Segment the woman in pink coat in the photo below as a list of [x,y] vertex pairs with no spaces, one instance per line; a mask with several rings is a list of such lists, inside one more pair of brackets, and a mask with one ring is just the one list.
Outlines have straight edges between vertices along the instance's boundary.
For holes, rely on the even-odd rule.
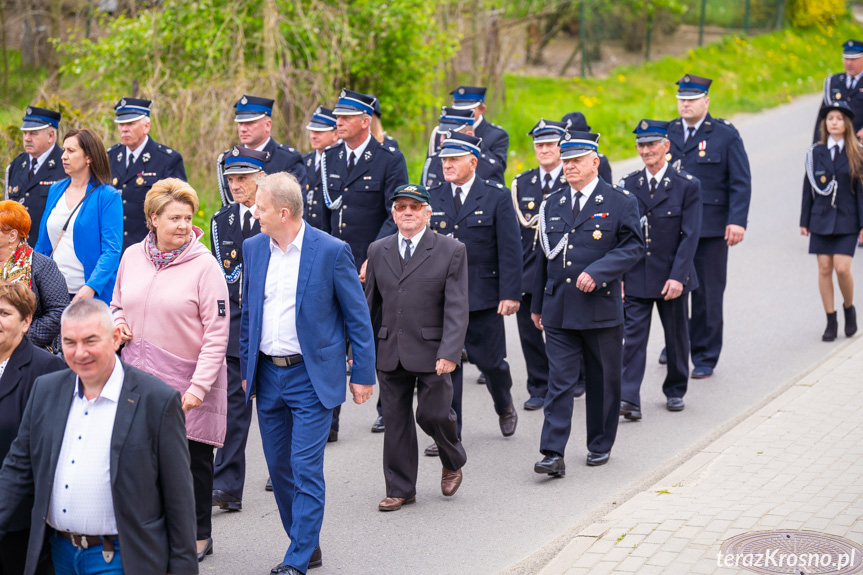
[[226,429],[227,397],[226,354],[229,334],[228,289],[218,264],[206,247],[198,241],[203,231],[192,224],[193,213],[199,208],[197,194],[189,184],[171,177],[157,182],[146,195],[144,209],[150,233],[143,241],[128,248],[121,259],[111,305],[116,325],[120,327],[125,345],[121,354],[122,360],[158,377],[181,393],[193,476],[197,519],[198,561],[212,553],[211,518],[214,448],[223,446]]

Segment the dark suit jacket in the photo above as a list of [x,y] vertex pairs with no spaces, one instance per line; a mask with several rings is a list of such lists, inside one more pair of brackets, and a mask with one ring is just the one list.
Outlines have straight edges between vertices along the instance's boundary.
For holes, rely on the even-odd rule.
[[[195,511],[187,439],[179,393],[155,377],[124,363],[125,376],[117,408],[111,443],[110,465],[113,501],[119,535],[123,567],[127,575],[150,575],[168,573],[175,575],[198,574],[195,550]],[[68,369],[40,377],[36,380],[18,433],[0,470],[0,536],[8,529],[19,502],[32,492],[35,501],[31,515],[31,531],[25,575],[32,575],[48,528],[46,523],[58,458],[76,383],[76,375]]]
[[835,176],[838,186],[835,203],[831,197],[814,194],[808,177],[804,176],[803,193],[801,211],[800,226],[809,228],[812,233],[823,235],[858,234],[863,227],[863,186],[859,180],[852,180],[846,150],[843,146],[842,153],[837,154],[836,161],[832,160],[830,152],[824,144],[813,145],[813,175],[818,186],[823,190]]
[[[10,357],[0,381],[0,457],[5,458],[13,441],[16,437],[35,379],[41,375],[65,369],[66,365],[61,358],[35,346],[25,336]],[[28,495],[12,518],[7,531],[15,531],[27,528],[30,524],[30,510],[33,505],[32,495]]]
[[461,242],[426,229],[410,260],[403,266],[398,244],[398,233],[377,241],[370,246],[366,274],[365,291],[372,318],[382,311],[382,322],[378,333],[377,368],[383,371],[395,371],[400,363],[406,371],[420,373],[434,372],[437,359],[442,358],[459,364],[468,324],[468,278],[466,248]]
[[[497,160],[495,156],[490,152],[482,152],[478,158],[476,173],[477,178],[483,180],[489,180],[495,182],[504,183],[504,179],[505,165]],[[443,174],[442,160],[439,155],[439,151],[428,156],[424,164],[423,170],[420,181],[428,188],[436,182],[441,182],[446,183]]]
[[496,157],[503,166],[503,171],[505,171],[508,157],[509,139],[508,133],[501,126],[491,123],[483,115],[483,120],[478,126],[474,126],[474,135],[482,139],[480,146],[482,150],[490,153]]
[[847,88],[847,77],[844,72],[831,75],[825,78],[823,93],[818,117],[816,122],[813,141],[817,143],[820,139],[819,127],[821,122],[820,115],[821,111],[830,103],[838,99],[846,102],[854,113],[853,125],[855,133],[863,127],[863,81],[859,81],[852,91]]
[[8,166],[6,175],[7,183],[7,199],[15,200],[22,204],[28,211],[31,220],[31,224],[28,242],[31,246],[35,246],[38,240],[40,225],[45,209],[49,188],[55,183],[67,178],[61,159],[63,151],[59,145],[55,144],[44,165],[39,165],[32,179],[28,176],[29,172],[30,158],[29,154],[23,153],[16,157]]

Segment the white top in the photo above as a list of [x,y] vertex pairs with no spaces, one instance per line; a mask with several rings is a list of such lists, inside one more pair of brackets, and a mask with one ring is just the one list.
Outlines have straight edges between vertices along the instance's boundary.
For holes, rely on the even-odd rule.
[[829,135],[826,144],[828,151],[830,151],[832,157],[832,148],[838,145],[839,147],[838,153],[842,152],[844,148],[844,138],[838,141],[831,136],[833,135]]
[[541,187],[545,185],[545,177],[547,173],[551,175],[550,187],[553,188],[559,177],[562,171],[563,162],[562,162],[555,168],[549,172],[545,171],[540,165],[539,167],[540,177],[540,181]]
[[256,151],[263,151],[271,139],[269,136],[261,145],[255,148]]
[[270,356],[288,356],[302,353],[296,327],[296,296],[302,244],[305,230],[304,221],[294,241],[283,252],[271,237],[270,244],[270,256],[265,283],[260,351]]
[[38,171],[46,162],[49,156],[52,152],[56,143],[48,148],[45,152],[35,159],[31,155],[30,162],[30,166],[27,167],[32,169],[34,160],[36,161],[36,171]]
[[315,150],[315,159],[314,157],[315,168],[316,172],[319,169],[321,161],[322,155],[320,150]]
[[140,152],[148,142],[149,136],[145,136],[144,140],[142,142],[138,147],[133,150],[129,149],[126,145],[126,167],[128,167],[133,160],[137,158],[140,154]]
[[648,188],[650,188],[650,179],[656,179],[657,183],[657,189],[668,168],[668,163],[669,162],[665,161],[659,171],[654,175],[651,174],[649,170],[645,167],[644,171],[647,178]]
[[[411,244],[411,255],[413,256],[420,241],[424,233],[426,228],[424,226],[417,234],[410,238]],[[398,232],[398,247],[401,257],[404,258],[407,238],[400,233],[402,232]],[[0,375],[2,375],[1,371]]]
[[345,148],[347,153],[346,160],[346,165],[348,165],[350,161],[350,154],[352,153],[356,155],[355,164],[358,163],[364,151],[370,142],[371,140],[371,134],[370,131],[365,141],[359,146],[355,149],[352,150],[346,142],[344,142]]
[[576,197],[576,193],[579,191],[583,194],[579,200],[579,211],[583,209],[588,199],[591,195],[598,184],[599,178],[597,176],[581,190],[576,190],[576,189],[571,187],[571,204],[574,208],[574,204]]
[[473,127],[474,132],[475,132],[477,127],[481,124],[484,118],[485,117],[481,114],[475,116]]
[[3,373],[4,373],[7,366],[10,358],[8,358],[1,363],[0,364],[0,377],[2,377]]
[[693,125],[688,124],[686,120],[683,121],[684,133],[684,142],[688,142],[689,132],[690,127],[696,128],[693,134],[698,131],[698,130],[705,120],[706,118],[706,114],[703,118]]
[[461,188],[461,200],[462,206],[465,202],[468,194],[476,178],[475,173],[474,174],[469,181],[462,185],[456,185],[455,183],[451,183],[451,187],[453,198],[455,197],[456,191],[457,188]]
[[65,191],[49,215],[46,224],[48,235],[54,250],[52,256],[65,279],[70,294],[76,294],[84,285],[86,280],[83,265],[74,252],[74,225],[81,208],[77,210],[70,220],[65,233],[61,235],[62,229],[73,210],[67,206]]
[[846,89],[850,89],[858,83],[861,77],[863,77],[863,72],[855,76],[846,75]]
[[110,453],[115,417],[124,378],[122,363],[115,357],[113,370],[99,396],[90,401],[85,397],[77,380],[68,417],[55,473],[47,523],[57,530],[93,536],[118,534],[111,488]]
[[250,225],[253,226],[254,224],[254,216],[256,209],[256,204],[253,204],[251,207],[247,207],[243,204],[239,204],[239,211],[241,228],[245,217],[246,212],[251,212],[251,218]]

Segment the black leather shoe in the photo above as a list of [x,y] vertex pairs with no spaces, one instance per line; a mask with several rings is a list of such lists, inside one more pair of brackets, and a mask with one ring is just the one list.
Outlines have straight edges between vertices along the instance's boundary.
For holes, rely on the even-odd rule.
[[556,454],[551,455],[546,455],[543,459],[535,464],[534,471],[539,474],[546,474],[555,477],[561,477],[565,476],[565,465],[563,456]]
[[667,352],[666,348],[663,348],[660,354],[658,359],[658,363],[662,365],[666,365],[667,363]]
[[847,337],[851,337],[856,333],[858,328],[857,325],[856,311],[853,305],[849,308],[845,308],[843,304],[845,324],[844,330]]
[[338,431],[334,429],[330,429],[328,436],[327,442],[329,443],[338,441]]
[[831,342],[835,340],[837,336],[838,329],[837,312],[834,311],[833,313],[827,313],[827,326],[822,336],[822,341]]
[[213,555],[213,540],[211,536],[207,541],[204,550],[197,554],[197,560],[199,563],[202,562],[207,555]]
[[610,453],[602,453],[604,454],[589,452],[587,456],[586,463],[589,466],[598,466],[603,465],[607,463],[609,459]]
[[639,421],[642,417],[640,407],[626,401],[621,401],[620,415],[627,419],[631,421]]
[[575,385],[574,394],[574,398],[577,399],[583,396],[584,396],[586,387],[585,384],[579,383]]
[[274,491],[273,490],[272,482],[270,477],[268,477],[265,487],[265,490],[270,492]]
[[505,437],[509,437],[515,434],[518,420],[517,412],[512,404],[510,405],[505,413],[499,416],[499,423],[502,434]]
[[439,449],[436,443],[433,443],[426,447],[423,453],[427,456],[434,457],[439,457]]
[[683,411],[685,407],[683,398],[667,398],[667,409],[670,411]]
[[279,564],[279,565],[272,569],[271,570],[271,574],[276,575],[304,575],[301,571],[291,566],[283,564]]
[[219,489],[214,489],[212,492],[212,506],[225,510],[232,511],[240,511],[242,508],[242,500],[231,495]]
[[485,374],[481,372],[477,379],[477,384],[484,385],[488,384],[487,383],[487,378]]
[[371,428],[371,433],[381,433],[385,431],[385,426],[383,416],[379,415],[376,419]]
[[322,566],[322,552],[320,546],[316,546],[310,558],[308,568],[309,569],[320,567]]
[[539,410],[543,408],[544,403],[544,399],[539,397],[530,397],[524,404],[524,409],[530,411]]

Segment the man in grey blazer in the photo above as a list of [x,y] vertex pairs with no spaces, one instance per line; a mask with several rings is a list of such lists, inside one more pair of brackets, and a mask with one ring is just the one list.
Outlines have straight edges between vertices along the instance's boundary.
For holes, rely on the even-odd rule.
[[415,502],[418,461],[417,435],[412,407],[415,385],[418,393],[416,421],[438,446],[443,467],[441,485],[443,495],[452,496],[462,481],[462,468],[466,461],[466,454],[457,433],[456,413],[452,408],[453,387],[450,374],[460,360],[468,323],[468,271],[465,245],[457,240],[432,232],[428,227],[431,212],[429,192],[421,185],[405,185],[397,188],[393,197],[392,214],[399,232],[372,243],[368,251],[365,290],[372,318],[382,311],[382,320],[378,335],[377,375],[380,383],[383,415],[388,427],[384,438],[384,467],[387,495],[379,504],[379,511],[393,511]]
[[0,538],[4,534],[20,502],[31,492],[34,497],[25,575],[32,575],[43,546],[47,539],[57,575],[77,573],[80,566],[104,574],[151,575],[155,574],[190,575],[198,573],[195,549],[195,513],[188,449],[179,393],[156,378],[123,363],[115,355],[121,339],[106,304],[93,298],[75,301],[62,313],[61,330],[64,357],[71,368],[37,378],[18,433],[0,470]]

